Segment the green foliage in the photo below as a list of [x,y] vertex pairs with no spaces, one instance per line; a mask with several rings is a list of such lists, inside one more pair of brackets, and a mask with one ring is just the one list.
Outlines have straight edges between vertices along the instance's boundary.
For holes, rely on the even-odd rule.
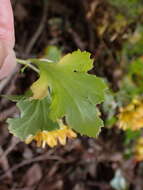
[[82,52],[79,50],[72,53],[73,54],[68,54],[61,59],[58,65],[60,65],[60,67],[61,67],[65,70],[71,72],[78,72],[82,73],[81,72],[85,73],[91,69],[92,69],[93,65],[93,61],[94,60],[90,59],[90,53],[86,52]]
[[132,93],[134,93],[135,91],[134,92],[135,88],[136,88],[136,92],[138,94],[141,94],[143,91],[143,58],[141,57],[135,59],[130,63],[129,68],[129,76],[131,80],[135,87],[133,90],[132,88]]
[[130,60],[134,58],[134,59],[138,57],[138,56],[142,56],[143,52],[143,29],[142,25],[138,25],[136,29],[133,34],[129,35],[127,42],[124,44],[123,49],[124,50],[122,50],[125,57]]
[[[104,100],[104,94],[107,87],[104,81],[96,76],[90,75],[86,73],[88,70],[92,69],[93,61],[90,57],[90,53],[86,52],[82,52],[79,50],[65,56],[58,62],[49,62],[44,59],[41,60],[37,59],[32,59],[33,63],[37,65],[40,71],[40,75],[38,80],[32,85],[33,98],[37,97],[44,98],[40,100],[27,100],[19,101],[17,105],[21,111],[21,118],[11,119],[8,120],[10,132],[24,140],[27,137],[32,134],[33,135],[42,130],[53,130],[59,125],[56,123],[64,117],[65,117],[66,123],[73,129],[81,134],[87,135],[92,137],[96,137],[99,133],[100,129],[103,125],[103,121],[99,117],[99,111],[96,106]],[[42,90],[42,96],[40,93]]]
[[109,91],[110,92],[106,93],[105,99],[103,104],[102,105],[103,113],[106,115],[105,124],[108,128],[109,125],[109,127],[113,126],[116,122],[117,120],[116,116],[115,116],[118,104],[117,103],[115,99],[115,94],[113,92]]
[[128,76],[124,77],[121,83],[121,85],[120,89],[115,95],[118,106],[121,107],[127,104],[135,97],[140,93],[141,89],[137,87],[135,83],[133,82],[132,78],[127,75]]
[[131,18],[133,18],[137,16],[141,13],[142,9],[141,10],[142,1],[140,0],[109,0],[110,3],[117,8],[119,8],[117,9],[125,15]]
[[103,80],[98,78],[98,77],[87,74],[85,72],[92,68],[92,60],[90,60],[90,53],[77,51],[71,54],[69,54],[62,58],[59,63],[53,64],[55,63],[48,63],[44,61],[34,61],[38,66],[40,70],[41,75],[47,76],[47,84],[49,84],[51,94],[52,102],[50,108],[50,117],[55,121],[65,116],[66,117],[66,121],[70,127],[82,134],[95,137],[99,133],[100,129],[103,125],[102,120],[98,117],[99,113],[95,105],[101,103],[104,99],[104,93],[106,86]]
[[125,142],[123,143],[128,144],[131,142],[131,141],[136,139],[141,136],[141,131],[140,130],[134,131],[128,129],[127,131],[126,129],[125,136]]
[[9,125],[9,131],[16,136],[17,136],[21,139],[24,140],[30,135],[34,135],[39,132],[45,130],[51,131],[52,130],[59,128],[58,124],[49,119],[48,115],[49,113],[49,107],[50,101],[47,97],[41,100],[31,100],[25,99],[27,100],[22,100],[18,101],[17,106],[20,110],[21,111],[21,115],[20,118],[10,119],[7,120],[7,121]]
[[136,59],[131,63],[129,68],[129,72],[131,76],[136,75],[141,76],[139,77],[143,77],[143,57]]
[[59,61],[61,57],[61,51],[58,47],[54,46],[48,46],[45,50],[44,54],[44,58],[50,59],[51,60],[55,62]]
[[141,130],[139,130],[133,131],[129,129],[125,131],[124,138],[124,143],[125,147],[124,154],[125,159],[130,159],[132,157],[133,153],[133,147],[134,141],[135,141],[139,138],[140,138],[142,133]]

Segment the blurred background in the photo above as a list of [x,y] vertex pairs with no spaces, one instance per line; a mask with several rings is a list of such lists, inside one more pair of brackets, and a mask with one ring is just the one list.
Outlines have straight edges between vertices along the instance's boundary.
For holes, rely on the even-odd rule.
[[[14,103],[4,98],[0,98],[0,190],[104,190],[143,190],[143,139],[142,135],[143,119],[143,100],[142,96],[143,92],[143,4],[142,0],[36,0],[12,0],[13,11],[14,9],[16,41],[15,49],[17,57],[23,59],[37,57],[50,57],[51,55],[57,57],[62,56],[77,49],[90,51],[94,60],[94,67],[89,73],[105,78],[110,88],[105,98],[105,102],[100,107],[105,125],[99,137],[95,139],[79,135],[75,140],[69,140],[66,146],[59,146],[53,149],[46,147],[45,149],[37,148],[34,142],[29,145],[27,145],[11,135],[8,131],[6,121],[7,117],[16,117],[19,113]],[[38,77],[30,68],[21,73],[21,66],[18,65],[13,75],[0,82],[0,94],[23,94]]]

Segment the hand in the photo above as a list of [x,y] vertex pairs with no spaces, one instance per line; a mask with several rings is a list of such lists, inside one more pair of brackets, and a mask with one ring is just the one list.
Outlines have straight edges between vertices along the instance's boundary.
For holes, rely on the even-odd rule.
[[0,79],[1,79],[9,75],[13,70],[16,64],[16,60],[14,51],[13,50],[14,45],[15,41],[14,28],[13,14],[10,0],[1,0],[0,7]]

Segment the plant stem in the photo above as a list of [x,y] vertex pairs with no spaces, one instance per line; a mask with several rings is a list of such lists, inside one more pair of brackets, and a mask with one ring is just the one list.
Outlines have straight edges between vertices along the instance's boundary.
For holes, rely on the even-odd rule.
[[39,69],[38,69],[29,62],[29,60],[25,60],[19,59],[18,58],[16,59],[17,63],[27,66],[36,72],[39,73]]

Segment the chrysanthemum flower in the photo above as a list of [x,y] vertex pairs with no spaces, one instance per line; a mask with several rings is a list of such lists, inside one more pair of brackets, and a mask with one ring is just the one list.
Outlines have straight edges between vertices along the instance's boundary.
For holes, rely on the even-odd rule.
[[134,148],[135,160],[138,161],[143,161],[143,137],[140,137],[137,141],[135,147]]
[[26,140],[25,142],[28,144],[33,140],[36,141],[38,147],[43,147],[43,149],[46,145],[46,144],[50,146],[51,148],[56,146],[57,144],[58,146],[58,143],[62,145],[65,145],[66,143],[67,138],[76,138],[77,136],[77,134],[68,127],[64,125],[59,129],[51,131],[45,131],[39,132],[34,136],[30,135]]
[[143,101],[138,99],[134,99],[130,104],[125,107],[120,109],[120,113],[118,117],[119,118],[119,122],[118,123],[120,128],[125,129],[123,130],[129,129],[133,130],[137,130],[143,127]]

